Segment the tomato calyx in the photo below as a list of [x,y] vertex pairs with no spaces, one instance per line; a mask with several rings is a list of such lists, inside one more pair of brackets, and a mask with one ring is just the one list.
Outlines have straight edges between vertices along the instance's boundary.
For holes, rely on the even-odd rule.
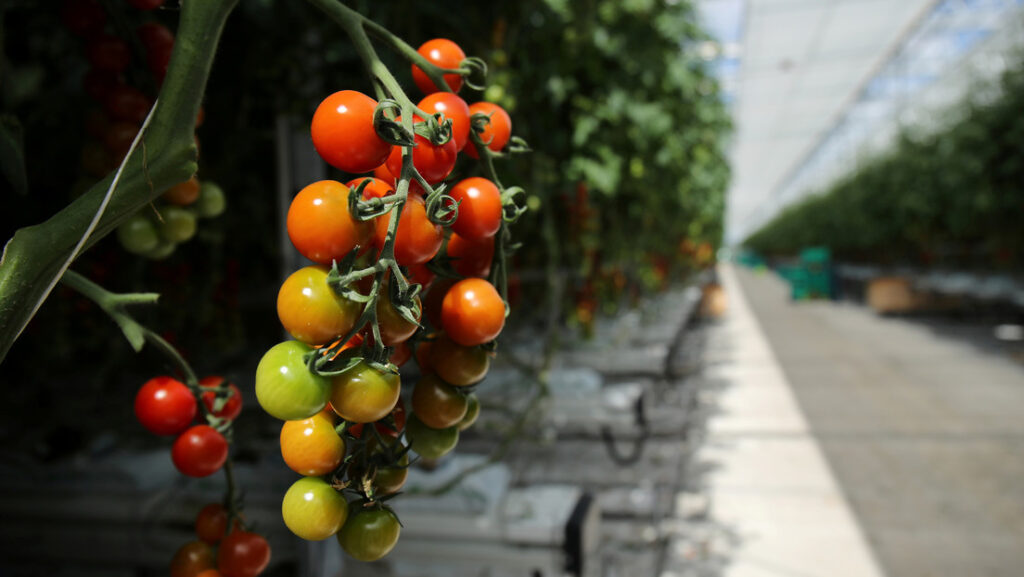
[[468,56],[460,62],[459,69],[455,71],[462,75],[466,86],[474,90],[481,91],[487,89],[486,80],[488,69],[486,62],[482,58],[474,56]]
[[[390,99],[383,99],[378,104],[373,116],[373,122],[374,128],[380,138],[391,145],[407,147],[415,146],[415,137],[401,123],[395,119],[401,111],[401,107],[397,101]],[[387,115],[388,110],[398,110],[391,116]]]
[[458,212],[459,202],[452,197],[446,194],[446,185],[442,184],[434,188],[426,197],[426,210],[428,219],[434,223],[446,227],[450,226],[458,217]]

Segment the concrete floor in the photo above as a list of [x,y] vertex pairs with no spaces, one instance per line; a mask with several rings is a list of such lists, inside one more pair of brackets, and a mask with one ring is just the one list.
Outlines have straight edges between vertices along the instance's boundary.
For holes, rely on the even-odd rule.
[[[741,269],[730,269],[766,338],[808,426],[885,575],[889,577],[995,577],[1024,575],[1024,368],[1005,357],[960,340],[946,338],[915,321],[880,317],[863,307],[825,302],[790,303],[785,285],[774,275]],[[838,575],[836,571],[826,570],[807,574]]]

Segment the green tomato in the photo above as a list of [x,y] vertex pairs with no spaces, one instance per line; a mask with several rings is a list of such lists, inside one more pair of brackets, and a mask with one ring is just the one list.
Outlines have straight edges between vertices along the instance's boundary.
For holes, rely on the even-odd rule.
[[474,424],[479,416],[480,412],[480,404],[476,395],[471,393],[472,394],[467,395],[467,410],[465,415],[462,419],[456,426],[460,432],[468,428]]
[[134,214],[117,228],[117,237],[124,249],[130,253],[139,254],[146,254],[157,248],[161,241],[159,233],[156,226],[150,218],[141,214]]
[[200,218],[212,218],[218,216],[223,213],[226,207],[226,197],[223,189],[213,182],[203,181],[201,185],[199,196],[197,201],[193,207]]
[[330,392],[330,379],[311,373],[303,359],[304,355],[313,349],[309,346],[297,341],[285,341],[274,346],[265,353],[257,368],[255,380],[255,390],[258,402],[267,413],[281,420],[301,420],[311,417],[321,411],[326,406]]
[[143,256],[153,260],[162,260],[170,256],[174,251],[176,247],[176,243],[163,240],[160,240],[158,245],[151,250],[146,252]]
[[348,514],[348,505],[343,495],[321,478],[317,477],[305,477],[295,482],[285,494],[282,504],[282,516],[285,524],[294,534],[303,539],[313,541],[323,540],[335,535],[346,521]]
[[405,432],[407,439],[415,452],[425,459],[437,459],[454,449],[458,442],[459,436],[459,430],[457,425],[443,429],[433,429],[424,424],[415,414],[411,414],[407,420]]
[[182,207],[174,206],[167,206],[162,209],[161,214],[160,232],[164,239],[171,242],[178,243],[184,242],[192,238],[196,231],[197,226],[195,213]]
[[400,525],[398,520],[391,511],[385,509],[369,510],[363,509],[356,503],[352,503],[353,510],[337,535],[337,540],[346,553],[358,560],[366,562],[378,560],[387,555],[394,547],[400,535]]

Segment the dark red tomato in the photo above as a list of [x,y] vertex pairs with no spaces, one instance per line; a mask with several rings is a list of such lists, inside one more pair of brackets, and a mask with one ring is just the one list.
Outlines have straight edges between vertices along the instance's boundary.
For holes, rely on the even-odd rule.
[[119,162],[127,153],[131,145],[139,130],[139,126],[136,123],[120,121],[110,125],[104,136],[104,143],[113,158]]
[[422,285],[424,290],[429,286],[436,276],[425,264],[407,265],[407,273],[406,277],[409,282]]
[[442,336],[432,342],[425,354],[427,362],[436,373],[446,382],[454,386],[467,386],[477,383],[485,377],[489,369],[490,357],[486,351],[479,347],[466,347],[456,343],[446,336]]
[[136,28],[136,33],[146,50],[151,51],[159,49],[170,49],[174,44],[174,34],[165,26],[156,22],[151,21],[142,24]]
[[200,386],[207,388],[219,387],[223,384],[228,386],[229,390],[227,400],[219,411],[215,411],[214,408],[217,396],[215,390],[207,390],[202,393],[202,399],[207,408],[214,416],[230,420],[234,420],[240,414],[242,407],[242,399],[240,390],[235,384],[227,382],[222,376],[207,376],[199,381]]
[[489,274],[494,256],[494,238],[487,238],[477,241],[469,241],[454,232],[449,239],[447,247],[447,255],[452,259],[452,266],[456,273],[464,277],[471,277],[486,278]]
[[[427,41],[419,47],[418,53],[434,65],[446,69],[456,69],[466,57],[464,52],[456,43],[447,39],[440,38]],[[426,74],[417,65],[412,65],[412,74],[415,84],[425,94],[431,94],[439,90]],[[461,75],[453,73],[443,75],[444,80],[452,92],[458,92],[464,82]]]
[[456,143],[457,150],[462,151],[469,139],[470,121],[469,107],[463,99],[453,93],[445,92],[435,92],[421,100],[417,106],[420,110],[431,114],[442,113],[446,119],[452,119],[452,136]]
[[215,567],[213,552],[209,545],[200,541],[194,541],[185,544],[176,552],[170,563],[170,577],[196,577],[205,571]]
[[373,116],[378,102],[357,91],[343,90],[329,96],[321,102],[314,114],[311,126],[312,140],[317,151],[324,160],[339,169],[353,173],[364,173],[375,169],[383,163],[391,152],[392,145],[380,138],[376,132],[373,123]]
[[144,121],[152,104],[149,98],[136,88],[122,84],[111,86],[104,99],[105,110],[112,119],[133,122],[140,124]]
[[195,398],[186,385],[168,376],[160,376],[149,380],[141,387],[136,396],[134,406],[136,416],[142,425],[151,432],[158,435],[177,435],[187,428],[196,416],[197,404]]
[[137,9],[143,11],[148,11],[153,10],[163,5],[165,0],[127,0],[129,4],[130,4]]
[[[412,155],[413,165],[423,178],[430,184],[435,184],[445,179],[455,166],[458,152],[455,138],[450,138],[444,145],[435,145],[426,138],[418,134],[414,137],[416,143]],[[393,174],[401,174],[402,169],[404,148],[400,146],[394,146],[386,160],[388,170]],[[423,122],[419,117],[414,117],[414,123]]]
[[428,320],[434,329],[441,329],[441,311],[444,298],[448,290],[455,284],[456,280],[449,278],[442,278],[435,281],[426,292],[423,298],[424,309]]
[[127,44],[119,37],[108,34],[103,34],[91,40],[87,48],[88,60],[94,69],[114,73],[121,73],[127,68],[131,60],[131,53]]
[[500,191],[494,183],[486,178],[472,177],[463,180],[454,185],[448,194],[459,203],[458,210],[458,217],[451,227],[453,231],[468,240],[477,241],[493,237],[500,227],[502,214],[502,203]]
[[193,477],[206,477],[220,470],[227,458],[229,447],[227,441],[221,433],[207,425],[197,425],[188,429],[177,438],[173,444],[171,454],[174,465],[183,474]]
[[119,74],[111,72],[92,69],[83,76],[83,89],[88,95],[98,102],[104,102],[110,91],[116,86],[123,84],[122,78]]
[[223,539],[218,549],[217,567],[224,577],[255,577],[264,571],[271,558],[271,549],[265,538],[258,534],[245,531],[234,531]]
[[146,55],[147,66],[156,80],[158,84],[162,84],[164,78],[167,72],[173,49],[172,47],[148,51]]
[[459,281],[451,287],[443,299],[441,317],[441,325],[448,336],[457,343],[469,347],[489,342],[498,336],[504,326],[506,312],[504,303],[498,291],[486,279],[470,278]]
[[[443,241],[442,228],[427,218],[425,201],[417,196],[409,196],[404,206],[398,224],[394,246],[394,253],[398,264],[405,266],[425,263],[435,256],[439,250]],[[391,212],[376,218],[376,226],[375,243],[378,248],[383,248],[391,218]]]
[[423,340],[419,341],[416,347],[414,354],[421,375],[432,374],[434,370],[430,359],[432,346],[438,335],[434,333],[429,335]]
[[217,543],[224,537],[227,530],[228,522],[228,512],[220,503],[212,503],[203,507],[198,514],[195,521],[195,531],[200,540],[206,543],[213,545]]
[[68,30],[77,36],[89,37],[102,31],[106,21],[106,16],[102,7],[97,0],[65,0],[62,5],[61,12],[61,21]]
[[[489,117],[490,121],[479,136],[482,142],[487,144],[488,148],[494,151],[501,151],[508,142],[511,136],[511,120],[507,112],[498,105],[488,102],[478,102],[469,106],[470,117],[476,114],[483,114]],[[465,150],[466,154],[472,158],[479,158],[475,145],[470,144]]]

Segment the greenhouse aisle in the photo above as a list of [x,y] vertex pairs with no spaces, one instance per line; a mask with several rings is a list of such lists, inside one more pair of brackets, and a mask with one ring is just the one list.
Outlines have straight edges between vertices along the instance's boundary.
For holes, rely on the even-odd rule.
[[[770,345],[760,365],[752,355],[750,368],[734,367],[739,384],[722,394],[722,416],[710,418],[711,439],[735,438],[751,445],[748,474],[754,485],[740,495],[719,495],[713,505],[717,512],[726,503],[739,524],[740,537],[748,523],[756,530],[762,521],[800,541],[788,543],[795,564],[813,556],[816,569],[786,565],[789,570],[749,572],[742,575],[873,575],[870,560],[863,559],[856,536],[849,535],[850,550],[822,541],[834,533],[847,503],[887,577],[1018,576],[1024,563],[1024,382],[1024,367],[961,340],[943,338],[911,320],[878,317],[864,307],[826,302],[790,303],[785,285],[773,274],[725,267],[723,277],[732,302],[727,326],[740,347],[755,350],[762,333]],[[824,526],[824,512],[813,512],[806,501],[817,493],[822,506],[836,506],[831,525]],[[818,471],[818,446],[828,463],[828,471]],[[838,481],[840,494],[823,493],[832,479]],[[778,534],[758,535],[761,542],[782,541]],[[773,357],[783,369],[780,375],[769,369]],[[863,572],[853,573],[853,558],[863,563]],[[723,466],[724,476],[743,474]],[[753,468],[758,458],[765,468]],[[808,539],[796,533],[808,529]],[[788,406],[792,397],[799,408]]]

